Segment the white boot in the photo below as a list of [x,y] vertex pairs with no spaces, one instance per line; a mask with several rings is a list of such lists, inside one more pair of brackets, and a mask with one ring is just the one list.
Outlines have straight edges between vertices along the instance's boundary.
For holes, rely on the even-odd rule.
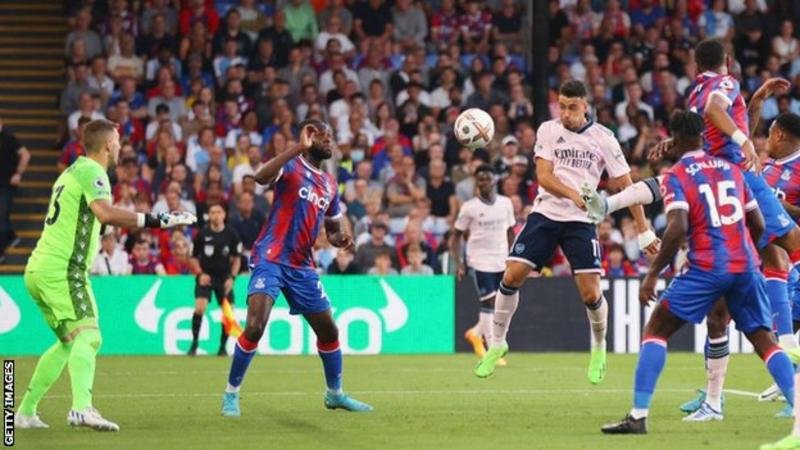
[[119,431],[119,426],[116,424],[102,417],[100,413],[92,407],[88,407],[81,411],[70,410],[67,417],[67,424],[74,427],[88,427],[100,431]]
[[49,428],[49,425],[43,422],[38,415],[34,413],[34,414],[30,416],[22,414],[17,413],[15,416],[14,424],[16,428],[23,429],[40,429]]

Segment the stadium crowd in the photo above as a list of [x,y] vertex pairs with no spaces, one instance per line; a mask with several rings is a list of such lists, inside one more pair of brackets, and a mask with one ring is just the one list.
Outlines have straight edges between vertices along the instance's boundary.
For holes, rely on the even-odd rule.
[[[428,274],[450,270],[446,242],[460,204],[474,195],[473,169],[485,162],[496,168],[498,191],[512,199],[520,228],[538,191],[532,155],[536,139],[529,68],[530,38],[529,2],[516,0],[266,0],[74,1],[65,48],[69,78],[59,101],[68,137],[59,162],[62,170],[82,154],[81,127],[91,119],[106,117],[119,123],[123,142],[121,158],[112,175],[114,204],[139,212],[186,210],[197,214],[202,227],[210,204],[223,203],[229,226],[239,234],[246,258],[270,209],[272,191],[256,184],[252,175],[261,163],[296,144],[298,122],[314,116],[331,122],[339,146],[327,169],[337,177],[357,247],[354,254],[332,248],[322,232],[315,246],[316,265],[325,273]],[[734,56],[733,71],[741,79],[746,98],[768,77],[782,75],[794,82],[790,94],[766,102],[761,129],[753,131],[757,148],[763,151],[765,130],[780,111],[800,112],[800,48],[793,23],[800,23],[800,5],[791,0],[550,0],[548,53],[549,113],[557,115],[557,85],[573,78],[586,83],[594,118],[615,132],[630,163],[634,181],[666,168],[647,165],[647,151],[666,134],[667,116],[681,105],[696,72],[691,55],[691,46],[708,35],[722,38]],[[165,233],[115,231],[104,239],[93,273],[190,273],[195,230],[189,229]],[[610,276],[635,275],[647,268],[631,219],[620,214],[598,225],[604,267]],[[496,134],[488,148],[472,152],[459,146],[450,130],[458,112],[469,107],[483,108],[494,117]],[[570,274],[565,258],[557,254],[546,275]],[[656,231],[666,224],[658,204],[647,209]]]

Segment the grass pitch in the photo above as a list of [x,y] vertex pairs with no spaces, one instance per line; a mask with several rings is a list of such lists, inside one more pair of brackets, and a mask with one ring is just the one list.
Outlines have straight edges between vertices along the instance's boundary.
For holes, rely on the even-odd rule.
[[[471,372],[475,359],[470,355],[442,356],[353,356],[345,358],[344,387],[350,394],[377,407],[375,413],[359,414],[325,410],[322,403],[324,384],[318,357],[256,356],[242,388],[242,418],[224,419],[219,414],[230,359],[214,357],[104,357],[99,359],[95,391],[95,407],[122,427],[119,434],[70,429],[64,421],[71,402],[66,372],[40,406],[40,416],[52,426],[49,430],[17,430],[16,447],[23,449],[208,449],[257,448],[280,449],[656,449],[751,449],[789,434],[792,421],[772,417],[784,404],[758,402],[744,393],[728,394],[724,422],[683,424],[678,406],[693,395],[694,389],[705,384],[701,354],[670,354],[651,409],[650,434],[643,436],[603,436],[598,429],[603,423],[621,418],[629,409],[636,355],[609,355],[609,373],[601,386],[590,386],[585,375],[588,354],[520,354],[511,352],[508,367],[498,369],[493,379],[479,380]],[[737,355],[732,358],[726,384],[731,389],[757,393],[771,382],[765,368],[755,355]],[[19,403],[34,366],[35,358],[19,358],[16,367],[17,399]]]

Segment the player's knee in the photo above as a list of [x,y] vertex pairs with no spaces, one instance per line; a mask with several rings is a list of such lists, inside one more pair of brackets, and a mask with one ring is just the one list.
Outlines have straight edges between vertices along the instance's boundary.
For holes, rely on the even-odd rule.
[[89,328],[80,331],[75,337],[74,340],[75,343],[80,343],[88,345],[93,348],[97,352],[101,348],[102,344],[102,336],[98,328]]
[[581,296],[582,302],[586,305],[592,305],[596,304],[601,295],[599,287],[591,286],[580,286],[579,289],[579,295]]
[[339,337],[339,331],[337,326],[334,324],[331,326],[320,329],[317,335],[319,342],[326,343],[330,343],[338,341]]
[[265,330],[265,326],[259,324],[252,327],[249,323],[243,332],[243,333],[248,340],[252,342],[258,342],[264,334]]
[[503,290],[511,289],[515,291],[520,288],[526,276],[521,276],[517,271],[511,270],[506,270],[503,276],[502,281],[500,285],[501,287],[500,291],[504,293]]

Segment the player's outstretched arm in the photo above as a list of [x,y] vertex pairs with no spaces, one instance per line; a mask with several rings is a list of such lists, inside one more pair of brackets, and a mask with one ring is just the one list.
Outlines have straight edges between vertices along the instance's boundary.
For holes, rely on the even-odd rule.
[[737,126],[727,111],[728,104],[723,96],[712,93],[705,109],[705,117],[723,133],[727,135],[736,143],[741,146],[745,156],[745,168],[750,169],[759,170],[759,160],[752,142],[748,136],[741,130]]
[[791,84],[788,80],[778,77],[771,78],[764,82],[751,97],[748,103],[748,109],[749,127],[751,132],[755,132],[760,124],[763,102],[768,98],[774,94],[780,95],[786,93],[791,86]]
[[558,197],[564,198],[568,198],[574,202],[580,209],[585,209],[585,202],[579,192],[566,185],[557,178],[554,173],[554,166],[552,161],[541,158],[536,158],[536,175],[540,186],[550,193]]
[[256,182],[262,185],[269,185],[276,181],[282,168],[291,160],[295,158],[311,147],[312,143],[312,139],[314,132],[314,127],[308,125],[300,133],[300,142],[289,150],[277,155],[268,161],[256,171],[254,178]]
[[668,223],[662,239],[660,251],[653,261],[647,274],[640,287],[639,298],[641,305],[647,305],[652,301],[656,300],[655,287],[658,276],[674,259],[678,251],[685,240],[686,234],[688,230],[688,211],[681,209],[675,209],[668,212],[667,219]]
[[149,214],[131,212],[127,210],[115,207],[108,201],[104,199],[96,199],[90,203],[90,208],[99,221],[105,225],[110,225],[123,228],[169,228],[182,225],[193,225],[197,220],[195,216],[186,212],[162,213],[157,216],[153,216]]

